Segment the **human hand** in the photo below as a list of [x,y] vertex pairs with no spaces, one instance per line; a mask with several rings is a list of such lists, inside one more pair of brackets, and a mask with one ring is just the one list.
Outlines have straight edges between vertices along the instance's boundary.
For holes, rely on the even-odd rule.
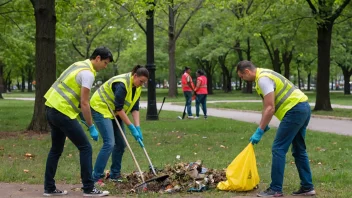
[[93,139],[93,140],[98,141],[99,136],[98,138],[98,132],[94,124],[93,125],[89,127],[90,134]]
[[251,144],[256,144],[260,141],[262,136],[264,133],[264,131],[260,128],[258,127],[253,135],[251,136],[250,141],[251,142],[253,143]]
[[128,124],[128,128],[130,129],[132,135],[133,135],[137,142],[139,138],[141,138],[138,131],[137,131],[136,127],[132,124],[130,124],[129,126]]
[[136,128],[139,134],[141,141],[145,140],[143,138],[142,132],[140,126],[136,126]]

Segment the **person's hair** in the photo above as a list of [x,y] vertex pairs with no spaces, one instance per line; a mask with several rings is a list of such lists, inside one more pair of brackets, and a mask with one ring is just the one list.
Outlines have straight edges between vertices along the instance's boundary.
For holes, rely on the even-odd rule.
[[195,72],[198,73],[200,75],[205,75],[205,72],[201,69],[199,69]]
[[236,72],[241,71],[239,72],[243,73],[245,69],[254,70],[256,68],[254,64],[250,61],[246,60],[242,60],[244,61],[240,61],[237,65],[237,67]]
[[109,59],[111,63],[112,61],[113,63],[113,57],[111,51],[106,47],[102,46],[97,48],[96,48],[90,57],[90,60],[92,60],[96,58],[98,56],[102,57],[101,58],[101,60]]
[[143,76],[147,78],[149,78],[149,71],[144,67],[140,65],[136,65],[132,70],[131,73],[132,71],[132,75],[136,74],[138,77]]

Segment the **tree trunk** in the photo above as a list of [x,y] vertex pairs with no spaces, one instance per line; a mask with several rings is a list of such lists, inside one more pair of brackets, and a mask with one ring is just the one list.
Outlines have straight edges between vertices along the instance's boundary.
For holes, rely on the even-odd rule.
[[5,89],[4,78],[4,69],[5,65],[0,59],[0,99],[3,99],[2,93],[5,93],[6,87]]
[[168,35],[169,41],[168,45],[169,65],[169,89],[168,96],[171,97],[176,97],[177,95],[177,82],[175,74],[176,74],[176,69],[175,50],[176,50],[175,29],[176,27],[174,26],[175,22],[175,12],[171,6],[169,6],[169,24]]
[[27,67],[27,76],[28,90],[27,88],[28,92],[32,92],[33,91],[32,89],[33,73],[32,67],[29,65]]
[[25,76],[25,72],[23,68],[21,70],[21,92],[24,92],[25,90],[25,81],[26,83]]
[[332,109],[330,99],[329,85],[330,67],[330,59],[331,37],[333,24],[329,22],[317,24],[318,34],[317,45],[318,43],[318,69],[317,73],[316,92],[316,99],[315,106],[314,110],[320,110],[331,111]]
[[12,89],[11,88],[12,81],[11,80],[11,75],[12,69],[10,69],[7,74],[5,79],[5,83],[7,91],[10,92],[11,92]]
[[284,76],[288,79],[290,79],[290,63],[292,59],[292,56],[293,50],[289,51],[286,50],[282,55],[282,58],[284,66],[285,71],[284,72]]
[[349,68],[345,66],[346,67],[341,67],[342,71],[343,71],[344,81],[344,94],[349,95],[351,94],[350,79],[350,78],[352,74],[352,68]]
[[[300,78],[301,80],[300,75],[300,66],[298,62],[297,71],[298,84],[298,88],[301,89],[301,83]],[[286,74],[286,69],[285,72]]]
[[36,57],[35,55],[36,67],[35,71],[36,73],[36,89],[34,111],[31,123],[29,124],[28,129],[29,130],[48,132],[49,131],[49,127],[47,123],[45,111],[45,100],[43,96],[54,82],[56,77],[56,66],[55,43],[55,29],[56,23],[55,4],[55,0],[31,0],[32,4],[34,8],[36,24]]
[[274,51],[274,58],[272,63],[273,65],[273,70],[278,73],[281,74],[281,67],[280,56],[280,52],[278,48],[277,47]]
[[311,89],[310,84],[311,86],[311,72],[310,70],[307,76],[307,91],[310,91]]

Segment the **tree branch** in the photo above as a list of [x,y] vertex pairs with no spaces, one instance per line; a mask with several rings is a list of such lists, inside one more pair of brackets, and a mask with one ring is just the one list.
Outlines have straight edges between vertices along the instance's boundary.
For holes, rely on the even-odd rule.
[[352,0],[345,0],[341,6],[337,9],[335,11],[331,17],[329,17],[328,21],[329,19],[332,23],[338,16],[340,16],[341,13],[344,9],[351,1]]
[[249,15],[249,11],[254,1],[255,0],[250,0],[248,3],[248,5],[246,9],[246,14]]
[[9,0],[6,2],[4,2],[0,4],[0,7],[3,6],[12,1],[13,0]]
[[272,53],[268,44],[265,38],[261,32],[261,37],[268,51],[270,57],[273,62],[274,59]]
[[146,28],[143,27],[143,26],[136,17],[134,13],[127,9],[125,6],[118,2],[115,3],[119,5],[120,5],[120,6],[128,12],[129,12],[132,17],[137,24],[142,30],[146,35],[147,33]]
[[84,58],[85,58],[85,57],[76,46],[72,40],[72,44],[74,48],[79,54],[81,56]]
[[183,24],[180,29],[177,33],[175,39],[176,41],[177,39],[180,35],[186,25],[194,14],[201,8],[202,4],[204,1],[205,0],[200,0],[198,5],[197,6],[190,14],[186,20]]
[[352,16],[347,16],[346,18],[340,21],[336,22],[335,23],[335,24],[339,24],[344,22],[352,18]]
[[306,0],[310,7],[312,11],[312,14],[315,15],[317,14],[317,11],[314,5],[312,4],[311,0]]

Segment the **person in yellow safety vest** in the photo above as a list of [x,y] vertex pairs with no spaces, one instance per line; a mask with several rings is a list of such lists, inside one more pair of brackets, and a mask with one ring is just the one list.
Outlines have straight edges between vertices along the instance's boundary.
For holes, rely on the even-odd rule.
[[[144,67],[138,65],[133,68],[132,72],[127,73],[112,77],[102,85],[100,87],[93,95],[90,102],[93,118],[103,139],[104,144],[97,157],[92,175],[94,181],[100,186],[104,185],[103,180],[100,178],[104,177],[104,170],[107,164],[110,155],[112,155],[112,162],[110,170],[110,174],[106,177],[113,181],[122,181],[121,172],[122,157],[125,150],[126,144],[111,112],[108,106],[114,111],[117,116],[118,121],[123,131],[125,122],[134,137],[142,146],[143,140],[142,131],[140,127],[139,108],[139,103],[142,86],[144,84],[148,81],[149,75],[148,70]],[[130,111],[134,120],[134,124],[131,122],[127,115]]]
[[197,82],[195,90],[196,96],[196,117],[194,118],[198,119],[199,117],[199,113],[200,109],[199,108],[200,104],[202,105],[203,115],[204,113],[204,118],[207,119],[207,112],[206,101],[208,92],[207,87],[207,78],[205,75],[204,71],[200,69],[198,69],[196,73],[197,77]]
[[276,133],[272,148],[272,160],[271,177],[272,181],[269,188],[257,194],[260,197],[278,197],[283,196],[282,188],[283,184],[284,172],[286,160],[286,153],[292,143],[292,152],[299,175],[301,181],[299,190],[292,193],[295,196],[309,196],[316,195],[312,181],[312,176],[308,156],[306,150],[305,138],[307,126],[310,120],[311,113],[311,109],[308,102],[308,97],[291,82],[280,74],[268,69],[258,68],[250,61],[245,60],[238,63],[237,68],[237,73],[240,78],[246,81],[255,82],[255,88],[257,92],[263,99],[263,106],[262,117],[259,126],[249,140],[254,144],[257,144],[265,132],[269,130],[268,125],[274,114],[281,122]]
[[106,68],[108,64],[113,61],[113,56],[109,49],[105,47],[97,47],[88,60],[76,62],[67,68],[54,83],[44,96],[46,99],[46,114],[51,130],[52,146],[48,155],[46,165],[44,187],[44,196],[50,196],[67,195],[67,190],[62,191],[56,188],[54,179],[59,160],[64,148],[66,137],[72,141],[74,145],[78,148],[80,155],[81,176],[83,187],[83,196],[104,196],[110,193],[107,191],[100,191],[94,187],[94,182],[91,175],[92,171],[92,147],[82,127],[76,118],[81,111],[89,128],[90,134],[96,142],[98,139],[98,133],[92,121],[91,113],[89,103],[90,91],[95,78],[96,72]]
[[192,97],[194,90],[194,86],[191,75],[191,70],[189,67],[185,67],[185,69],[181,79],[182,87],[183,92],[186,100],[186,104],[185,105],[187,109],[188,118],[191,119],[193,119],[194,118],[192,114],[191,103],[192,105]]

